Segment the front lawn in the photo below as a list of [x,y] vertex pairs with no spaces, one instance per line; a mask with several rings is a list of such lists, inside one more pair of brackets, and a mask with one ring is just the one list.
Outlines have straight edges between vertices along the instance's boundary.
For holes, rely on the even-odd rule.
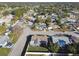
[[1,26],[0,27],[0,35],[4,33],[6,31],[6,27],[7,26],[3,25]]
[[9,53],[11,49],[7,48],[0,48],[0,56],[7,56]]
[[29,52],[48,52],[48,49],[43,47],[39,47],[33,46],[29,46],[28,51]]

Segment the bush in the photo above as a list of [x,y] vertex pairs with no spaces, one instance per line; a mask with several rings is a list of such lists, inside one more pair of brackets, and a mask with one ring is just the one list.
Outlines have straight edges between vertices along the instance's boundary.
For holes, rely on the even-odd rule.
[[52,52],[57,53],[59,51],[60,47],[56,44],[50,44],[50,49]]

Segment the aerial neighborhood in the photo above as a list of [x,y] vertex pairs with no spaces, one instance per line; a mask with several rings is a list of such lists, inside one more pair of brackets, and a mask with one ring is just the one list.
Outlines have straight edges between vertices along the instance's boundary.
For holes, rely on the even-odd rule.
[[16,55],[22,56],[20,55],[25,56],[60,56],[65,55],[69,56],[69,55],[73,56],[72,55],[76,56],[79,55],[79,4],[77,3],[28,3],[30,4],[26,3],[20,3],[22,4],[18,3],[0,3],[0,56],[9,56],[13,55],[18,56]]

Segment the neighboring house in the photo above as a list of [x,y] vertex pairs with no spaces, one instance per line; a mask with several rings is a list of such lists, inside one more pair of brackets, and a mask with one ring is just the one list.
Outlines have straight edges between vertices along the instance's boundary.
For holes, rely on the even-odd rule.
[[55,22],[57,17],[57,15],[53,13],[52,12],[51,18],[51,22]]
[[0,47],[4,47],[5,49],[6,46],[7,45],[7,46],[8,47],[9,46],[10,48],[12,44],[10,45],[8,45],[7,44],[9,43],[11,43],[11,42],[8,36],[4,35],[6,36],[1,36],[0,39]]
[[48,42],[48,37],[46,36],[41,36],[43,35],[39,36],[41,35],[36,35],[32,36],[32,38],[30,42],[30,45],[35,46],[46,46]]
[[49,23],[51,24],[49,25],[48,30],[60,29],[59,28],[61,27],[53,23]]
[[28,25],[32,26],[34,23],[36,19],[35,17],[29,17]]
[[0,19],[0,24],[1,26],[4,22],[7,26],[10,26],[10,23],[13,18],[13,15],[9,14],[10,15],[5,16]]
[[3,25],[4,21],[3,19],[0,19],[0,26]]
[[46,24],[44,23],[35,23],[35,28],[39,30],[46,30],[47,28]]
[[79,14],[79,11],[77,10],[73,10],[75,11],[71,11],[72,13]]
[[61,24],[63,24],[67,22],[67,19],[66,18],[62,18],[61,20]]
[[39,30],[43,30],[47,29],[47,27],[45,23],[39,23],[39,28],[38,26]]
[[40,18],[44,20],[48,18],[49,17],[51,16],[47,15],[38,15],[38,18]]
[[67,21],[73,23],[77,22],[76,21],[76,19],[73,19],[67,18]]
[[9,15],[3,17],[5,23],[8,24],[10,23],[13,18],[13,15],[9,14]]
[[65,24],[63,23],[69,24],[77,22],[76,21],[76,19],[66,18],[62,18],[61,20],[61,24]]
[[59,43],[57,44],[61,47],[65,45],[66,44],[71,44],[71,42],[70,42],[68,37],[64,36],[59,36],[55,35],[51,37],[53,38],[52,39],[53,43]]
[[69,18],[74,19],[76,18],[75,14],[71,13],[67,13],[70,15]]
[[32,16],[34,14],[34,10],[29,10],[27,13],[28,16]]

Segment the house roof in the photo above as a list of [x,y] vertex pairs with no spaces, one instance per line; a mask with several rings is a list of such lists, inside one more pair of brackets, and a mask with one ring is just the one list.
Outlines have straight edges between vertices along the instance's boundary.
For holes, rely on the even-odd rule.
[[7,36],[1,36],[0,39],[0,44],[4,44],[5,42],[9,41],[9,37]]
[[37,39],[41,41],[47,41],[47,38],[49,38],[45,35],[40,35],[42,36],[38,35],[33,35],[32,38],[32,40],[36,40]]
[[70,42],[68,37],[64,36],[52,36],[53,42],[54,43],[56,43],[60,40],[62,40],[66,42],[66,44],[69,44]]

